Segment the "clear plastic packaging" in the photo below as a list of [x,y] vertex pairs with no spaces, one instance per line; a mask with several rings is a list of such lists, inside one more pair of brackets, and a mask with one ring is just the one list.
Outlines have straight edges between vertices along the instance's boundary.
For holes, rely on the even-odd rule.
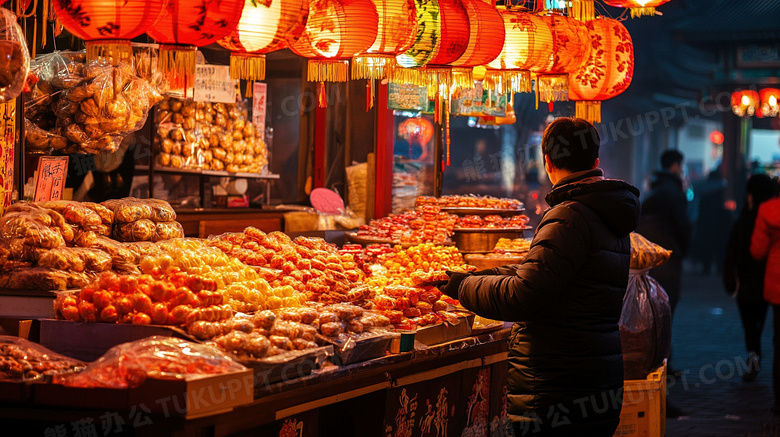
[[38,260],[38,266],[61,270],[79,272],[89,271],[92,272],[100,272],[110,270],[112,266],[112,262],[111,255],[104,251],[93,248],[71,247],[62,247],[49,250],[43,253]]
[[80,361],[63,356],[30,341],[18,337],[1,335],[0,340],[0,380],[40,380],[49,375],[76,371],[84,368],[86,364]]
[[89,208],[84,204],[80,202],[63,200],[55,201],[39,202],[38,206],[56,211],[62,215],[69,224],[78,226],[84,230],[95,230],[104,223],[101,218],[93,209]]
[[630,274],[619,323],[621,341],[623,354],[624,376],[625,380],[643,379],[652,371],[662,364],[663,360],[668,357],[671,339],[671,309],[668,297],[662,287],[651,277],[647,274],[647,270],[634,271]]
[[65,240],[57,224],[64,228],[64,219],[61,223],[62,216],[53,211],[42,209],[37,210],[15,211],[8,212],[0,218],[0,237],[14,247],[16,242],[28,246],[50,249],[65,245]]
[[631,249],[631,254],[630,269],[648,269],[659,266],[667,262],[671,255],[672,251],[666,249],[648,240],[640,234],[636,233],[630,233]]
[[141,199],[129,197],[128,198],[108,200],[100,204],[114,212],[114,222],[124,222],[126,223],[144,219],[150,220],[156,222],[165,222],[174,221],[177,217],[175,211],[168,202],[157,199]]
[[16,15],[7,9],[0,8],[0,102],[6,102],[17,98],[23,90],[30,68],[30,58],[23,32],[18,24]]
[[134,388],[142,385],[147,378],[164,379],[184,379],[197,375],[209,375],[243,371],[247,368],[236,362],[226,353],[211,345],[194,343],[171,337],[154,336],[145,339],[115,346],[81,372],[54,378],[56,383],[74,387],[83,387]]

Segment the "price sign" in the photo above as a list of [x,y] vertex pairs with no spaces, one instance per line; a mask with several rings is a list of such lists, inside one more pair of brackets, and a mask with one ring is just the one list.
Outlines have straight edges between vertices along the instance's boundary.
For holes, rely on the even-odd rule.
[[36,185],[34,197],[34,201],[39,202],[57,200],[61,200],[68,168],[68,157],[50,156],[43,156],[39,158]]
[[427,88],[413,85],[390,83],[388,86],[388,107],[391,109],[417,111],[424,111],[428,109]]
[[258,134],[261,138],[264,138],[265,132],[265,125],[267,106],[267,84],[260,82],[254,82],[253,95],[253,122],[257,130]]
[[14,149],[16,133],[16,100],[11,100],[8,102],[0,104],[0,211],[11,203],[14,183]]
[[204,102],[231,103],[236,103],[236,91],[237,81],[230,78],[229,70],[229,66],[223,65],[197,64],[196,69],[194,92],[194,100]]

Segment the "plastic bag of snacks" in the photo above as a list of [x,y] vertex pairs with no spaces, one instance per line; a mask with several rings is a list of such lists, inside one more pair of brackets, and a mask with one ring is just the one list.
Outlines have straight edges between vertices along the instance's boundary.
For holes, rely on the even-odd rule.
[[153,336],[144,339],[119,345],[108,350],[101,358],[90,364],[82,372],[55,377],[54,382],[73,387],[135,388],[143,384],[147,377],[158,379],[183,379],[196,375],[209,375],[243,371],[247,368],[236,362],[227,354],[214,346],[194,343],[171,337]]
[[672,251],[666,249],[648,240],[640,234],[636,233],[630,233],[631,249],[631,254],[630,269],[647,269],[660,266],[668,261],[671,255]]
[[0,102],[6,102],[14,99],[20,95],[26,82],[30,67],[30,58],[23,32],[18,24],[16,15],[4,8],[0,8]]
[[36,380],[41,379],[46,375],[54,375],[60,373],[77,371],[85,367],[85,363],[55,353],[37,344],[21,338],[2,335],[0,339],[0,380]]

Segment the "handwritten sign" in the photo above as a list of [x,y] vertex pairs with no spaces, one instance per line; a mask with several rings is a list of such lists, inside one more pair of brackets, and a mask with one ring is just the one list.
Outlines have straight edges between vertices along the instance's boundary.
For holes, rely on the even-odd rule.
[[68,168],[68,157],[52,156],[43,156],[39,158],[35,193],[34,198],[34,202],[39,202],[55,200],[61,200],[67,172]]
[[8,102],[0,104],[0,211],[11,203],[12,199],[14,182],[14,149],[16,133],[16,100],[12,100]]
[[196,69],[194,92],[194,100],[203,102],[236,103],[237,84],[237,80],[231,79],[229,72],[229,66],[223,65],[197,64]]
[[267,106],[267,84],[260,82],[254,82],[253,95],[253,122],[261,138],[264,137],[265,131],[265,125]]

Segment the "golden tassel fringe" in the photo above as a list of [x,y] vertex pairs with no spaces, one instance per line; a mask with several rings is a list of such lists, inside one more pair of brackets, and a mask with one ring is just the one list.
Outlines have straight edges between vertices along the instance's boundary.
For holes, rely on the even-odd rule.
[[95,41],[86,41],[86,57],[88,62],[99,61],[105,61],[115,66],[120,62],[129,62],[132,57],[132,43],[128,40],[99,40]]
[[231,53],[230,60],[230,69],[229,71],[231,79],[253,81],[261,81],[265,79],[266,73],[266,64],[265,55],[261,54],[239,53]]
[[422,70],[418,69],[402,68],[404,67],[396,66],[391,77],[391,82],[399,84],[422,86],[426,85],[425,77]]
[[348,60],[320,60],[310,59],[308,62],[308,69],[307,80],[313,82],[345,82],[348,80],[349,64]]
[[524,93],[532,92],[532,84],[530,72],[525,70],[499,70],[487,69],[484,80],[484,87],[489,90],[495,91],[501,94],[508,93],[514,94],[519,92]]
[[655,15],[656,11],[654,7],[640,7],[638,8],[630,8],[631,17],[634,18],[644,16],[650,16]]
[[246,83],[245,97],[249,98],[252,97],[253,97],[253,93],[254,81],[248,80]]
[[601,101],[576,101],[575,106],[575,114],[577,118],[582,118],[592,123],[601,123]]
[[393,77],[393,73],[397,65],[396,58],[390,55],[371,54],[356,57],[352,59],[351,70],[351,77],[353,80],[358,79],[376,79],[381,80]]
[[168,82],[170,89],[185,89],[185,97],[186,95],[186,90],[194,86],[194,79],[196,67],[196,55],[197,51],[195,46],[179,45],[161,45],[159,52],[159,69]]
[[574,0],[572,5],[570,8],[570,16],[577,20],[582,22],[586,22],[595,19],[595,9],[593,0]]
[[452,70],[452,85],[457,88],[474,88],[474,83],[473,68],[453,67]]
[[536,77],[536,83],[539,99],[541,101],[547,102],[562,101],[568,101],[568,77],[567,73],[562,75],[541,75]]

